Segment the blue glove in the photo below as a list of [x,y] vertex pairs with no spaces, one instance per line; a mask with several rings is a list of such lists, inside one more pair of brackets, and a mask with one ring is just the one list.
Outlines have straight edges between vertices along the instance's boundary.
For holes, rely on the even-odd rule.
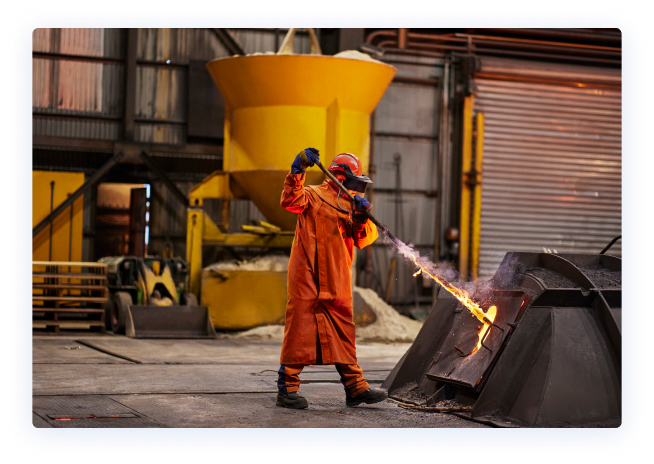
[[358,195],[354,195],[354,199],[351,203],[353,211],[353,219],[358,222],[363,223],[369,218],[366,213],[370,210],[371,206],[369,201]]
[[319,161],[319,150],[312,148],[307,148],[298,154],[292,164],[291,169],[291,174],[297,174],[304,173],[307,166],[312,167],[316,161]]

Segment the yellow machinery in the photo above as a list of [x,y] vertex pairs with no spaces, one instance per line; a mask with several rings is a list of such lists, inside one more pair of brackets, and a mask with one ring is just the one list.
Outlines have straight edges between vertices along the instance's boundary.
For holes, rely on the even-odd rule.
[[125,256],[104,257],[99,261],[107,267],[108,286],[111,296],[105,307],[106,319],[114,333],[136,338],[214,338],[215,334],[207,308],[198,306],[196,296],[186,291],[185,283],[187,274],[187,267],[179,258],[160,258]]
[[[246,300],[252,292],[271,292],[254,285],[238,299],[228,286],[222,285],[220,294],[212,293],[211,300],[200,287],[208,284],[208,279],[202,279],[202,244],[237,245],[276,248],[291,247],[297,216],[284,210],[279,205],[284,180],[296,155],[307,146],[317,148],[326,162],[342,151],[356,154],[362,162],[364,172],[368,172],[370,137],[370,115],[395,75],[396,68],[376,61],[321,55],[312,33],[312,55],[289,54],[287,43],[295,30],[291,30],[278,54],[239,56],[217,59],[208,63],[207,68],[226,102],[224,136],[223,171],[213,173],[189,193],[190,205],[188,210],[187,257],[190,273],[190,292],[201,295],[201,303],[208,306],[215,328],[235,328],[232,313],[245,315],[240,306],[252,307]],[[229,214],[228,199],[249,198],[272,224],[263,223],[251,233],[225,234]],[[203,199],[220,198],[224,200],[222,224],[216,226],[202,210]],[[274,314],[253,316],[245,325],[252,327],[260,325],[262,320],[280,319],[276,309]],[[307,171],[306,185],[322,183],[323,173],[314,168]],[[226,294],[232,295],[228,301],[224,299]]]

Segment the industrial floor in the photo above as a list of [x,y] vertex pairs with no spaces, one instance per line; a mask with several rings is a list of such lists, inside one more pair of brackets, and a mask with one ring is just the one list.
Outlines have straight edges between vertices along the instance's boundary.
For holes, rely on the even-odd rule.
[[[451,414],[424,412],[404,409],[389,401],[346,408],[343,388],[333,366],[314,366],[306,368],[301,377],[302,383],[300,391],[309,401],[307,410],[291,410],[275,406],[277,373],[281,343],[227,338],[198,340],[133,339],[108,333],[83,332],[51,334],[35,331],[33,335],[33,426],[43,428],[287,428],[295,427],[342,428],[477,428],[486,426]],[[378,388],[411,344],[357,344],[358,360],[369,383]]]

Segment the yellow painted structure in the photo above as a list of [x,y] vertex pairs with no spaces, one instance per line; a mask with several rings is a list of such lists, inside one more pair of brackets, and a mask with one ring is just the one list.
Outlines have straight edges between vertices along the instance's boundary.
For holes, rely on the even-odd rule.
[[286,291],[287,271],[219,271],[203,270],[202,275],[202,290],[201,305],[207,307],[214,327],[232,330],[243,330],[262,325],[279,324],[284,322],[287,295]]
[[[204,289],[202,277],[202,245],[206,244],[259,247],[264,248],[291,248],[295,232],[287,231],[277,232],[273,231],[262,233],[241,233],[229,234],[223,233],[220,229],[201,208],[188,208],[187,241],[187,264],[189,268],[189,291],[196,295],[200,295],[201,300],[204,301]],[[286,284],[284,280],[284,292]]]
[[460,221],[459,274],[462,281],[468,280],[468,273],[476,284],[478,278],[481,231],[482,175],[484,128],[484,114],[480,112],[474,113],[474,97],[473,95],[464,98],[463,116],[461,200]]
[[[33,171],[32,183],[33,193],[32,197],[33,227],[37,225],[50,214],[51,182],[54,182],[53,210],[55,209],[84,184],[84,174],[72,172]],[[83,194],[73,202],[72,237],[71,241],[71,211],[70,207],[62,212],[52,223],[52,256],[51,261],[74,262],[82,261],[83,201]],[[33,261],[49,261],[50,239],[50,227],[49,225],[33,238]]]

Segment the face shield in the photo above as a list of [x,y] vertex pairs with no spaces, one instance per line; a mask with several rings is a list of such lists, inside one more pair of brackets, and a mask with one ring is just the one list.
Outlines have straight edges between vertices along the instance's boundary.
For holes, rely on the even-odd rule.
[[367,176],[358,176],[353,173],[350,167],[346,164],[342,163],[338,163],[336,168],[334,165],[330,166],[332,170],[344,172],[345,176],[345,181],[341,183],[346,189],[360,193],[365,193],[368,185],[373,183]]

